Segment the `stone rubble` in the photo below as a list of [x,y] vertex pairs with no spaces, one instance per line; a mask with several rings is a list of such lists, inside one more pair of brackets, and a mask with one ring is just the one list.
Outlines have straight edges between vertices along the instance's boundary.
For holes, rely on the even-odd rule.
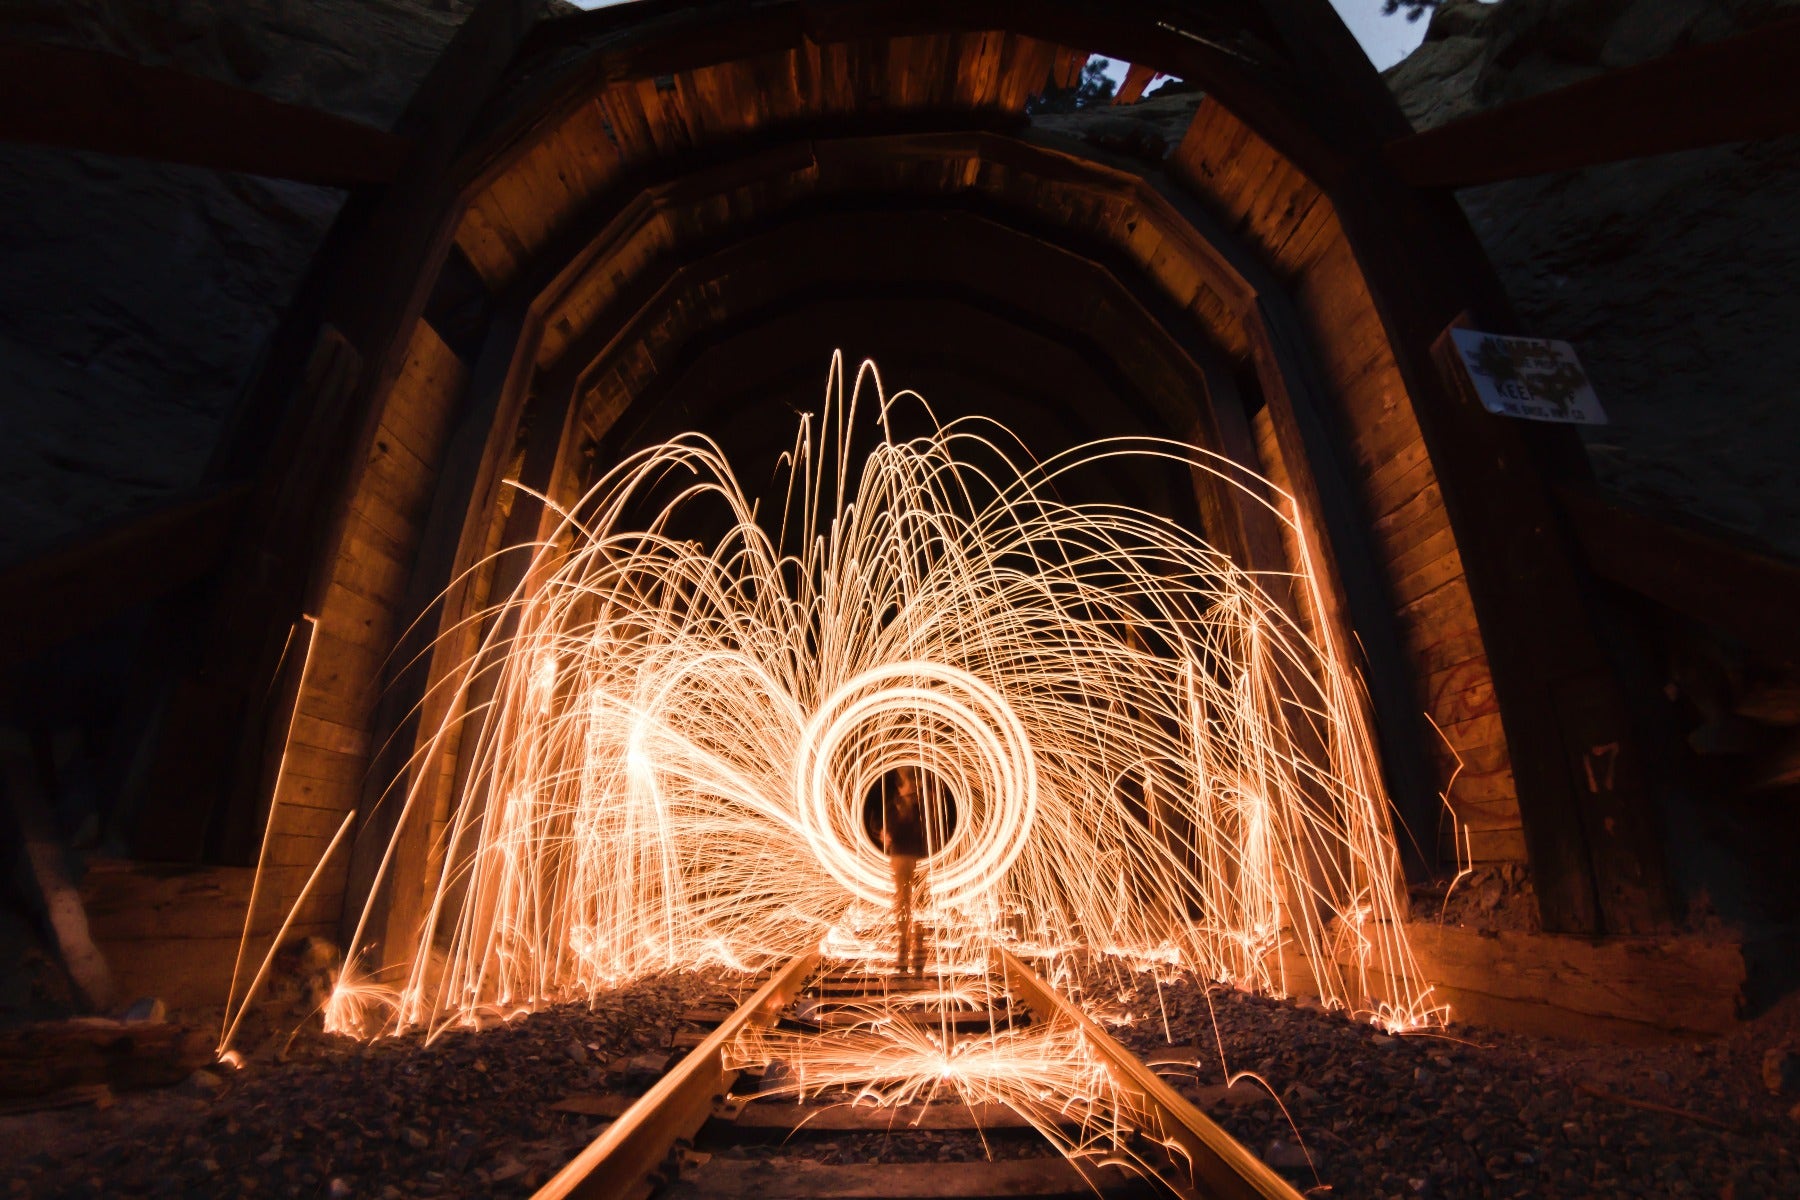
[[[1763,1069],[1800,1034],[1800,996],[1716,1042],[1637,1047],[1579,1045],[1459,1027],[1395,1037],[1312,1004],[1259,997],[1228,988],[1114,972],[1089,985],[1089,1004],[1136,1020],[1118,1034],[1238,1139],[1307,1192],[1356,1197],[1724,1197],[1740,1200],[1800,1195],[1800,1106],[1767,1088]],[[674,973],[480,1031],[451,1031],[429,1042],[413,1034],[367,1044],[305,1031],[287,1049],[285,1062],[253,1053],[245,1069],[209,1068],[185,1085],[82,1108],[0,1117],[0,1143],[19,1149],[0,1166],[1,1195],[20,1197],[177,1196],[529,1196],[650,1079],[641,1067],[662,1060],[691,1009],[728,1007],[747,990],[741,977]],[[728,1158],[835,1163],[972,1160],[1046,1155],[1050,1147],[1031,1134],[906,1131],[734,1139],[716,1151]]]
[[[1800,996],[1719,1041],[1635,1047],[1575,1044],[1453,1025],[1446,1030],[1396,1036],[1311,1006],[1183,980],[1161,986],[1144,974],[1124,981],[1114,1005],[1141,1018],[1118,1035],[1139,1056],[1170,1059],[1161,1013],[1174,1046],[1193,1049],[1193,1067],[1160,1069],[1227,1131],[1279,1169],[1301,1190],[1326,1186],[1329,1195],[1365,1197],[1729,1197],[1733,1200],[1800,1196],[1800,1119],[1760,1084],[1765,1046],[1800,1029]],[[1255,1073],[1225,1090],[1227,1074]]]

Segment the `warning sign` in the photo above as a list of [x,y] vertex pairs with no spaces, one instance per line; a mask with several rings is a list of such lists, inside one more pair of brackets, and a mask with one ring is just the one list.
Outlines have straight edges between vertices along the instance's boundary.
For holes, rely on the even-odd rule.
[[1560,341],[1499,335],[1464,329],[1451,329],[1451,336],[1476,394],[1485,409],[1493,413],[1526,419],[1585,424],[1607,424],[1606,416],[1572,346]]

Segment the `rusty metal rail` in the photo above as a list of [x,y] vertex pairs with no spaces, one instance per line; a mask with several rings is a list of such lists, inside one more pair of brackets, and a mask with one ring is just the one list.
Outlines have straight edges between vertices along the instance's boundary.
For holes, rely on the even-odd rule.
[[725,1092],[737,1074],[725,1068],[724,1051],[744,1028],[771,1026],[794,999],[816,968],[820,956],[815,952],[794,959],[774,975],[709,1036],[535,1194],[534,1200],[621,1198],[639,1194],[646,1177],[660,1165],[678,1140],[693,1136],[711,1113],[715,1099]]
[[[816,973],[821,956],[814,952],[791,961],[536,1193],[534,1200],[640,1200],[651,1191],[649,1178],[681,1139],[694,1137],[737,1076],[725,1067],[725,1050],[744,1029],[771,1027]],[[1167,1149],[1172,1171],[1160,1180],[1178,1195],[1201,1200],[1303,1200],[1301,1194],[1211,1120],[1010,952],[996,947],[994,957],[1011,993],[1044,1020],[1068,1021],[1080,1029],[1114,1081],[1131,1123],[1146,1137]]]
[[1140,1132],[1180,1151],[1169,1154],[1173,1165],[1188,1175],[1187,1188],[1178,1180],[1164,1180],[1185,1194],[1219,1200],[1305,1200],[1296,1189],[1210,1119],[1009,951],[997,947],[994,952],[1010,988],[1042,1018],[1067,1020],[1079,1026],[1126,1101],[1135,1107]]

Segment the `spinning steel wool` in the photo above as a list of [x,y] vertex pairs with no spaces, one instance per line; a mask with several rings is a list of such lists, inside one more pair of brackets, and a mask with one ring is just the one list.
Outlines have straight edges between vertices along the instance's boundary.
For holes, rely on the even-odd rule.
[[[1184,527],[1148,511],[1058,499],[1086,471],[1178,468],[1212,474],[1293,526],[1289,499],[1234,465],[1181,443],[1147,439],[1101,441],[1037,462],[1002,427],[975,417],[939,425],[916,393],[885,394],[870,362],[848,387],[841,357],[834,357],[821,419],[802,419],[774,520],[747,495],[717,444],[692,434],[632,455],[606,474],[539,547],[525,583],[487,614],[492,633],[452,686],[494,671],[493,702],[462,719],[473,770],[450,821],[445,870],[405,980],[361,977],[354,953],[327,1014],[332,1028],[362,1034],[462,1022],[580,996],[644,972],[717,963],[749,968],[812,946],[885,963],[891,926],[888,864],[865,830],[865,796],[897,767],[925,771],[949,798],[941,847],[921,865],[921,894],[938,970],[983,963],[994,939],[1047,950],[1079,946],[1188,967],[1206,977],[1284,993],[1283,941],[1300,950],[1322,996],[1396,1027],[1430,1015],[1399,925],[1400,883],[1388,812],[1356,682],[1328,637],[1307,634],[1291,609],[1320,611],[1314,578],[1252,576]],[[1399,982],[1401,1003],[1374,1005],[1363,969]],[[928,421],[931,434],[904,441],[891,432],[901,411]],[[420,752],[436,762],[457,728],[448,725]],[[853,462],[853,437],[880,432],[867,458]]]

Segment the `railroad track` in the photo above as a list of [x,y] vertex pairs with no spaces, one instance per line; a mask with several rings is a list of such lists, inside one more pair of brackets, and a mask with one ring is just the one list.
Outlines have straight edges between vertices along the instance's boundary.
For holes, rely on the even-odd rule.
[[[1225,1200],[1301,1200],[1300,1193],[1196,1108],[1009,951],[996,950],[993,977],[1004,982],[1004,991],[989,989],[975,1002],[931,982],[909,985],[892,977],[824,967],[817,953],[796,958],[766,977],[761,986],[535,1194],[535,1200],[642,1200],[653,1195],[669,1200],[978,1200],[988,1197],[1177,1196]],[[855,1102],[854,1083],[834,1104],[804,1103],[778,1065],[757,1076],[734,1065],[760,1037],[824,1037],[874,1021],[898,1021],[929,1028],[942,1043],[1045,1023],[1074,1028],[1111,1081],[1107,1114],[1129,1132],[1075,1161],[1057,1152],[1046,1138],[1044,1109],[1031,1119],[1002,1105],[933,1098],[895,1108]],[[808,1146],[879,1135],[952,1135],[971,1132],[992,1155],[978,1161],[820,1162],[804,1156]],[[1070,1140],[1083,1137],[1082,1116],[1092,1119],[1092,1102],[1071,1096],[1055,1120]],[[781,1157],[745,1156],[743,1146],[773,1140],[783,1143]]]

